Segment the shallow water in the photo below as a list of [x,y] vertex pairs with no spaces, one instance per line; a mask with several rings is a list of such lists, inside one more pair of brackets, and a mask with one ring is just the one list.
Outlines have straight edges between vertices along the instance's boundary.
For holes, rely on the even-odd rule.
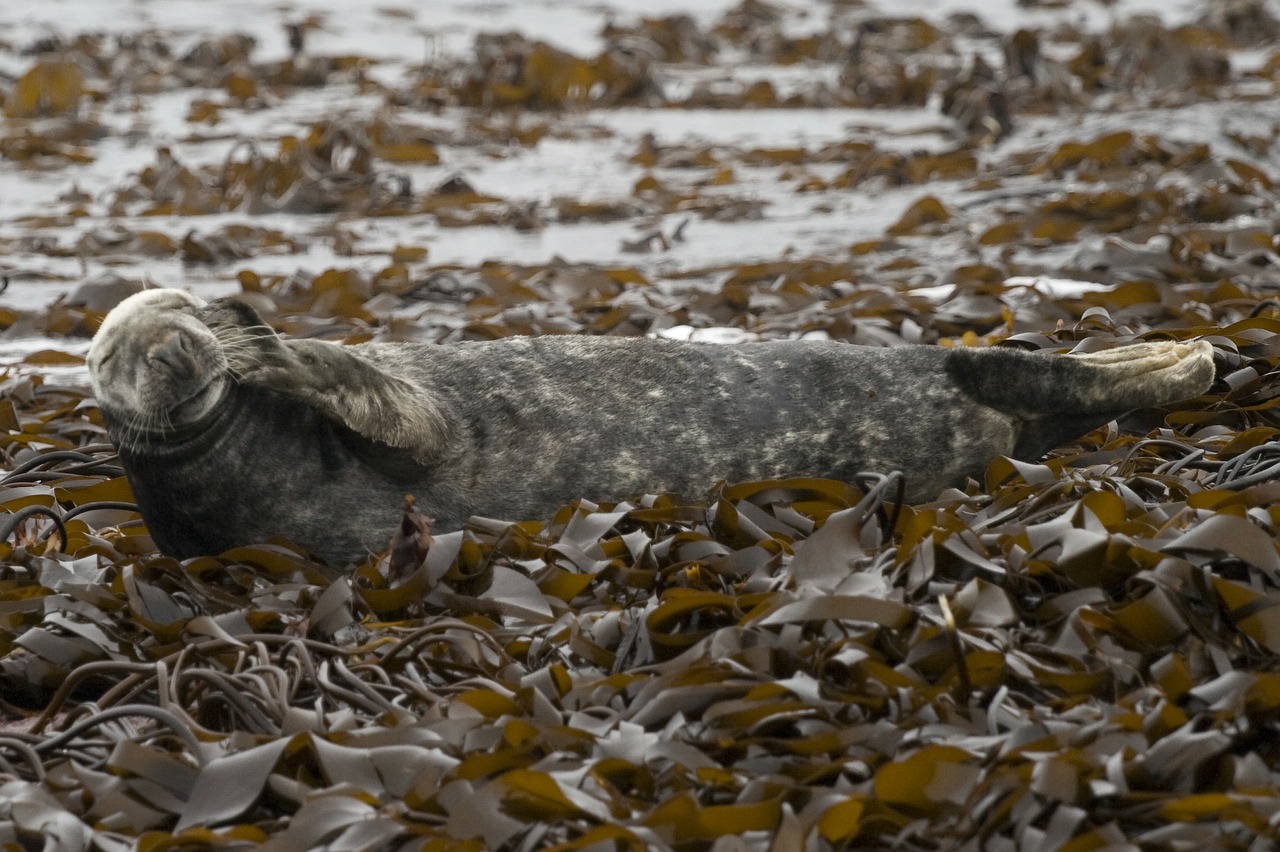
[[[489,260],[537,266],[557,258],[571,263],[627,265],[657,280],[704,268],[807,256],[843,259],[852,244],[877,239],[926,191],[949,207],[970,210],[969,237],[1008,195],[1061,192],[1071,185],[1012,175],[990,190],[967,180],[936,179],[929,184],[798,191],[789,166],[733,163],[754,148],[799,148],[814,151],[836,143],[867,141],[888,152],[946,151],[958,145],[953,122],[939,112],[936,95],[925,106],[894,108],[583,109],[519,115],[514,125],[547,124],[552,133],[535,145],[498,146],[460,141],[470,110],[401,110],[397,116],[443,138],[439,164],[395,166],[419,194],[458,174],[479,192],[499,196],[513,208],[542,209],[556,200],[607,201],[631,198],[635,182],[647,174],[680,186],[710,178],[714,169],[646,167],[632,160],[646,133],[661,147],[720,152],[733,169],[732,184],[698,191],[756,206],[760,212],[723,221],[679,212],[570,223],[546,219],[530,230],[503,223],[444,228],[432,215],[363,218],[346,214],[112,215],[109,200],[167,147],[189,169],[218,166],[243,139],[272,151],[281,134],[302,134],[318,120],[367,117],[386,111],[385,96],[369,86],[403,87],[416,78],[421,62],[468,56],[477,33],[515,31],[586,57],[603,48],[602,27],[682,11],[708,27],[734,5],[728,2],[654,3],[619,0],[520,4],[447,2],[371,5],[312,0],[269,8],[247,2],[226,4],[212,21],[206,3],[56,0],[0,6],[0,71],[17,76],[32,64],[27,49],[34,41],[93,33],[163,38],[178,56],[210,34],[247,33],[257,40],[254,62],[280,61],[289,55],[284,23],[313,20],[305,49],[312,55],[358,54],[372,63],[361,85],[337,83],[267,96],[247,110],[226,105],[212,124],[187,120],[193,101],[219,100],[219,92],[199,87],[103,92],[81,110],[107,134],[87,146],[92,163],[0,163],[0,271],[11,279],[0,306],[25,311],[41,311],[85,280],[109,272],[152,285],[189,287],[206,297],[236,292],[239,271],[286,275],[342,266],[376,272],[396,245],[426,247],[431,265],[477,266]],[[976,149],[982,165],[1121,129],[1230,149],[1229,134],[1264,136],[1280,123],[1280,101],[1271,96],[1241,104],[1210,99],[1166,106],[1020,116],[1013,132],[996,145]],[[1133,15],[1152,13],[1173,24],[1196,19],[1202,4],[1123,0],[1114,4],[1071,3],[1057,9],[1026,9],[1012,0],[990,3],[914,0],[834,13],[825,2],[788,2],[779,32],[800,36],[876,15],[920,15],[945,27],[952,13],[975,13],[989,32],[1008,33],[1022,26],[1066,27],[1096,32]],[[192,230],[205,234],[232,223],[248,223],[298,236],[300,247],[211,265],[185,263],[178,258],[84,253],[76,245],[102,228],[155,231],[179,241]],[[832,84],[840,63],[808,60],[784,66],[733,56],[709,66],[664,63],[655,73],[669,99],[711,80],[728,87],[744,80],[771,80],[780,96]],[[926,270],[989,261],[1005,250],[967,245],[964,233],[911,243],[910,258]],[[1012,245],[1006,256],[1049,276],[1082,251],[1080,244]],[[637,252],[627,246],[648,231],[672,235],[681,236],[661,251]],[[798,168],[820,182],[835,179],[843,164],[810,161]],[[896,287],[944,287],[935,272],[893,278]],[[1264,49],[1234,51],[1236,68],[1259,67],[1266,59]],[[974,51],[991,54],[996,40],[969,38]],[[353,235],[356,251],[328,234],[337,227]],[[1045,48],[1068,53],[1070,41]],[[1085,251],[1102,238],[1084,235]],[[1244,215],[1238,225],[1263,223]]]

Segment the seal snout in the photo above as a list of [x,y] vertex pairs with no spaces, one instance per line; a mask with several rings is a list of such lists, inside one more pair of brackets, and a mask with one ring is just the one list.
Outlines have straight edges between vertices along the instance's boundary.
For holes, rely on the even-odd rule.
[[96,335],[87,359],[95,395],[102,410],[114,419],[118,439],[127,433],[163,432],[172,427],[196,423],[219,404],[228,381],[223,374],[226,364],[215,336],[196,315],[206,303],[196,297],[176,290],[147,290],[123,301],[105,318]]
[[147,361],[151,366],[169,371],[175,378],[185,378],[193,376],[196,372],[196,361],[193,354],[194,346],[189,336],[183,329],[166,329],[161,334],[160,339],[152,343],[147,349],[145,355]]

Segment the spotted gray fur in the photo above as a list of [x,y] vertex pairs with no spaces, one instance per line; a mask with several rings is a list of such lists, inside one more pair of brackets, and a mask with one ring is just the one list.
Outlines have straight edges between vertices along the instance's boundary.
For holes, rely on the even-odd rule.
[[643,339],[555,336],[442,345],[370,343],[352,346],[280,338],[247,306],[231,299],[204,303],[178,290],[151,290],[129,298],[106,319],[88,359],[97,398],[150,530],[161,549],[181,558],[283,535],[333,562],[385,547],[403,495],[411,492],[441,530],[456,529],[474,514],[507,519],[543,518],[572,498],[609,499],[662,490],[701,496],[715,481],[797,476],[851,479],[860,471],[904,471],[910,500],[924,500],[983,471],[998,454],[1030,460],[1128,410],[1200,395],[1214,378],[1210,344],[1147,343],[1090,355],[1055,357],[1009,349],[873,348],[830,342],[781,342],[720,345]]

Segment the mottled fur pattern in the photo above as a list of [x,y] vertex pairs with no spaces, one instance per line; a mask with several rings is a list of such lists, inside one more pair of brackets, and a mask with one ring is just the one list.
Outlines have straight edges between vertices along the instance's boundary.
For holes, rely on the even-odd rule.
[[[472,514],[509,519],[544,517],[573,497],[607,499],[658,491],[703,495],[715,481],[792,476],[852,478],[861,471],[904,471],[910,500],[924,500],[981,472],[998,454],[1032,459],[1132,408],[1163,404],[1201,394],[1214,378],[1210,344],[1149,343],[1091,355],[1055,357],[1009,349],[873,348],[830,342],[778,342],[727,346],[641,339],[556,336],[441,345],[372,343],[350,346],[278,338],[249,307],[227,299],[208,304],[174,291],[148,291],[123,302],[104,324],[89,356],[95,390],[150,529],[164,551],[186,557],[282,534],[338,562],[385,546],[403,493],[412,493],[441,530],[456,529]],[[154,359],[151,351],[174,330],[199,357]]]

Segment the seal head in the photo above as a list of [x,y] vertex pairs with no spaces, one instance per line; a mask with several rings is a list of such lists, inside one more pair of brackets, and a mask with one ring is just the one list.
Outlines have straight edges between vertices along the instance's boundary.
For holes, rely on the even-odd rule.
[[167,289],[142,291],[124,300],[104,321],[87,354],[92,386],[100,408],[112,423],[111,432],[117,443],[130,443],[157,438],[189,428],[208,417],[227,393],[230,377],[223,344],[198,316],[205,302],[185,292]]

